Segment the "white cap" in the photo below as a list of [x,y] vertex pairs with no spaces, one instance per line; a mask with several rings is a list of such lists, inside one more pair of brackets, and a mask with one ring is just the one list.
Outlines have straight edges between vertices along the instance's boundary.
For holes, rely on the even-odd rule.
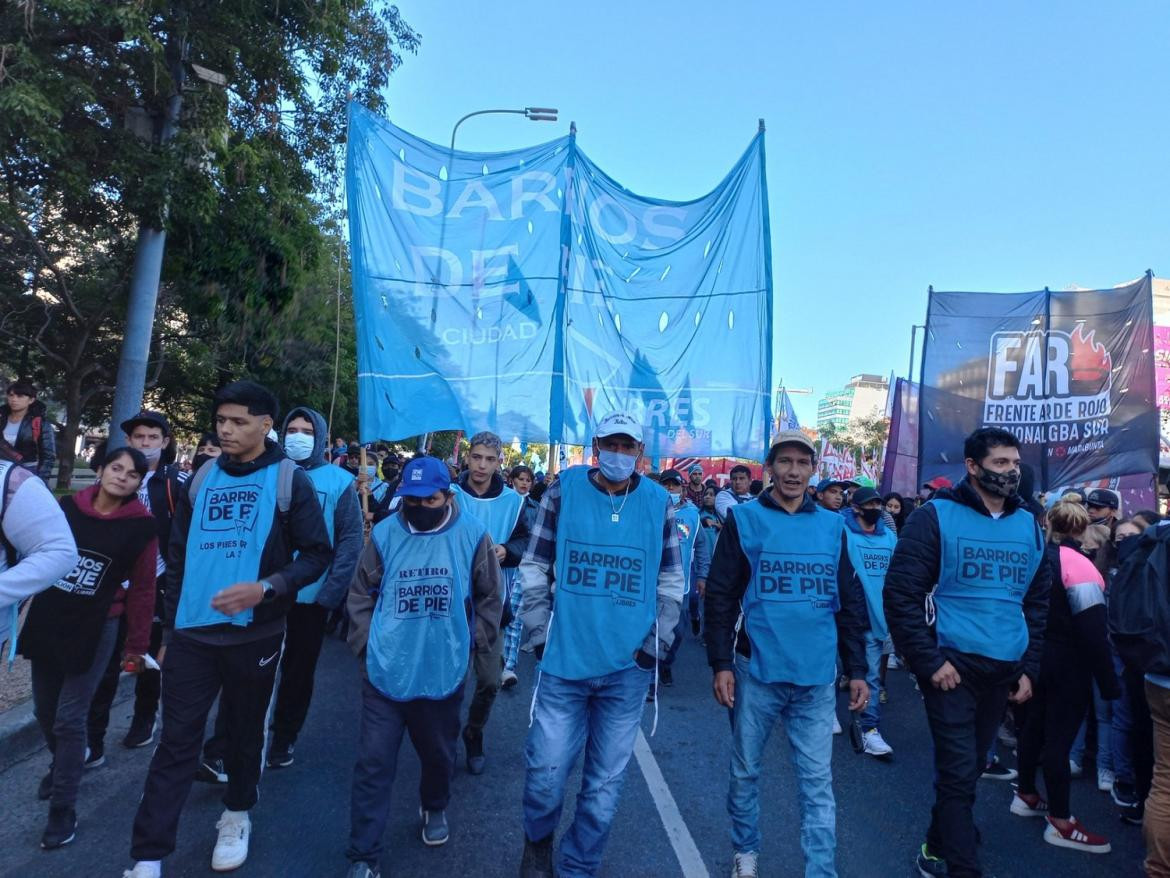
[[630,414],[625,412],[613,412],[600,419],[594,432],[594,438],[599,439],[614,435],[628,435],[638,442],[643,442],[643,429],[640,421]]

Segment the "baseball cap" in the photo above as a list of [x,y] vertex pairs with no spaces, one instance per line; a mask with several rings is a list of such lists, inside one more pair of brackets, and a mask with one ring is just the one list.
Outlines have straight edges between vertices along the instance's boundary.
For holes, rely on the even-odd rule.
[[861,506],[874,500],[880,500],[881,496],[874,488],[863,486],[854,491],[850,498],[850,503],[854,505]]
[[171,430],[167,418],[159,412],[144,409],[132,417],[122,422],[120,427],[128,436],[137,425],[146,425],[160,428],[165,436],[170,436]]
[[807,450],[815,456],[817,452],[816,446],[813,442],[806,434],[799,430],[785,430],[777,433],[772,440],[771,447],[774,449],[779,446],[789,444],[799,445]]
[[397,495],[415,497],[429,497],[437,491],[446,491],[450,489],[450,474],[446,465],[436,457],[424,456],[409,461],[403,469],[397,492]]
[[631,414],[624,412],[611,412],[599,421],[594,432],[594,438],[598,439],[616,435],[626,435],[638,442],[643,442],[643,429],[640,421]]
[[844,488],[858,488],[857,484],[851,481],[847,481],[828,479],[824,479],[816,485],[815,492],[821,493],[836,485]]
[[1114,492],[1106,489],[1096,489],[1089,493],[1087,500],[1087,505],[1118,510],[1120,506],[1119,500]]
[[676,469],[672,468],[662,472],[659,478],[659,482],[663,484],[670,482],[675,482],[679,484],[684,484],[684,479],[680,472]]
[[924,483],[923,487],[929,488],[933,490],[937,490],[945,488],[952,488],[953,484],[950,480],[942,476],[938,476]]

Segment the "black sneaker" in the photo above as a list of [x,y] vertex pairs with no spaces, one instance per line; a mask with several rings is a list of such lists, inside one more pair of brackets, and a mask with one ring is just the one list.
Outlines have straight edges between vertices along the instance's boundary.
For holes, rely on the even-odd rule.
[[279,744],[274,741],[269,750],[266,764],[269,769],[277,769],[290,766],[294,761],[293,750],[294,748],[292,744],[285,745]]
[[1132,825],[1141,825],[1144,812],[1143,802],[1139,801],[1135,785],[1125,781],[1116,781],[1110,794],[1112,799],[1118,810],[1119,819],[1123,822]]
[[42,801],[46,801],[50,799],[52,791],[54,766],[51,762],[48,772],[41,780],[38,785],[37,798]]
[[544,839],[534,842],[526,839],[520,870],[520,878],[556,878],[553,862],[553,835],[551,834]]
[[76,831],[77,821],[75,810],[69,806],[55,806],[50,808],[48,822],[41,841],[41,847],[45,850],[50,850],[62,847],[74,840]]
[[948,874],[947,866],[945,861],[932,855],[928,849],[928,845],[923,843],[917,855],[916,862],[919,874],[923,878],[945,878]]
[[104,744],[96,742],[87,746],[84,764],[84,769],[92,769],[105,765]]
[[219,784],[226,784],[228,779],[222,759],[211,759],[203,758],[201,761],[196,773],[195,780],[206,783]]
[[144,747],[152,743],[155,727],[155,716],[142,717],[136,714],[133,718],[130,728],[122,742],[123,746],[131,749]]
[[659,669],[659,684],[665,686],[673,686],[673,679],[671,666],[667,665],[661,665]]
[[1018,778],[1018,772],[1005,766],[996,758],[989,764],[985,768],[981,775],[981,779],[987,779],[1005,781],[1012,781]]
[[648,689],[645,699],[646,703],[653,703],[656,699],[656,691],[655,684],[651,682]]
[[486,759],[484,753],[482,732],[478,733],[472,732],[470,728],[465,728],[462,734],[462,738],[466,749],[466,766],[469,773],[473,775],[482,775],[485,769]]
[[700,633],[700,620],[697,618],[692,618],[691,622],[692,632],[694,636],[698,637]]

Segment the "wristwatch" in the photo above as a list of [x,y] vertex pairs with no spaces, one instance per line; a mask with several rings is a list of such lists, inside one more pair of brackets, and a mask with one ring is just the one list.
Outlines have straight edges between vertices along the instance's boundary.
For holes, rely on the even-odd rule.
[[267,579],[261,579],[259,582],[263,589],[263,601],[271,601],[276,597],[277,593],[275,588]]

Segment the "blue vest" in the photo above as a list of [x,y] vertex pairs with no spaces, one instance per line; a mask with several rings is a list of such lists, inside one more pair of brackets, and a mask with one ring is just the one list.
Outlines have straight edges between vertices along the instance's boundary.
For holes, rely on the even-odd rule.
[[568,680],[590,679],[633,667],[633,656],[653,627],[657,616],[657,584],[662,551],[663,518],[668,501],[665,489],[643,476],[628,494],[618,522],[611,521],[615,509],[623,503],[622,494],[610,496],[589,481],[589,468],[581,465],[561,472],[561,505],[556,534],[556,590],[553,616],[547,638],[542,667],[543,671]]
[[461,684],[466,674],[473,638],[473,606],[471,602],[471,577],[476,549],[485,534],[483,525],[470,516],[462,514],[438,532],[412,533],[400,514],[380,522],[371,533],[382,560],[384,572],[369,631],[366,665],[369,682],[386,697],[399,701],[448,698]]
[[[452,488],[462,511],[478,520],[485,526],[493,544],[502,545],[509,540],[521,515],[524,505],[524,498],[512,489],[505,486],[501,494],[493,498],[480,498],[454,484]],[[501,568],[502,575],[501,583],[504,593],[505,603],[511,592],[512,584],[517,574],[517,567]]]
[[689,502],[685,501],[675,508],[675,519],[677,528],[684,575],[684,599],[690,591],[692,583],[695,542],[698,537],[700,525],[699,518],[699,509]]
[[884,641],[889,634],[884,612],[882,591],[884,587],[885,576],[898,538],[886,527],[872,534],[858,533],[847,527],[846,532],[849,559],[863,588],[869,613],[870,629],[874,637]]
[[996,520],[961,503],[940,499],[929,501],[937,513],[941,546],[940,576],[933,598],[936,615],[936,635],[939,646],[1003,661],[1018,661],[1026,651],[1029,636],[1022,608],[1023,598],[1043,558],[1043,545],[1033,515],[1021,508]]
[[[331,546],[335,545],[335,513],[338,500],[355,483],[351,475],[339,468],[326,465],[322,465],[305,471],[312,482],[319,502],[321,506]],[[332,562],[325,573],[313,583],[301,589],[297,594],[296,601],[300,603],[313,603],[320,589],[331,572]]]
[[837,635],[835,614],[839,608],[837,576],[845,524],[841,516],[817,506],[810,512],[789,513],[766,507],[758,501],[736,506],[733,512],[740,544],[753,572],[742,603],[746,629],[753,648],[748,670],[759,680],[767,683],[782,682],[805,686],[822,685],[834,681],[837,656]]
[[241,476],[233,476],[218,465],[211,467],[196,496],[191,498],[192,516],[187,539],[182,589],[176,613],[175,627],[179,629],[227,623],[242,626],[250,624],[254,611],[250,608],[231,617],[210,606],[212,596],[226,587],[243,582],[253,582],[259,580],[261,557],[276,516],[278,471],[279,467],[276,462],[260,470]]

